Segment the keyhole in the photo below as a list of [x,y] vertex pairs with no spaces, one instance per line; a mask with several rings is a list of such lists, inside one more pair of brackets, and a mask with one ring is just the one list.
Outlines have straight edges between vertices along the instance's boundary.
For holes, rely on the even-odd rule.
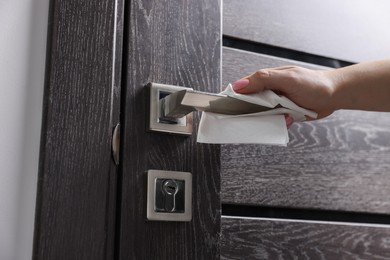
[[165,208],[167,212],[173,212],[175,209],[175,204],[176,204],[175,200],[176,198],[175,197],[178,191],[178,184],[173,180],[166,180],[163,184],[163,190],[166,195],[165,198]]
[[163,190],[169,195],[174,195],[176,194],[178,190],[178,186],[176,182],[173,180],[168,180],[163,183]]

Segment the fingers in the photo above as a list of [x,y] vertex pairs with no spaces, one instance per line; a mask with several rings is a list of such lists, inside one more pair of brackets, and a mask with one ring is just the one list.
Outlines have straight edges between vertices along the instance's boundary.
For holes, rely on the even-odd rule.
[[232,84],[233,90],[241,94],[258,92],[268,89],[272,90],[281,91],[285,88],[285,84],[288,73],[285,72],[293,67],[289,66],[284,67],[280,67],[271,69],[262,69],[257,71],[251,75],[248,76],[233,83]]
[[231,84],[234,91],[236,91],[236,92],[242,89],[247,87],[249,84],[249,79],[244,78],[242,79],[241,79]]
[[294,120],[289,114],[285,114],[285,119],[287,128],[290,128],[294,122]]

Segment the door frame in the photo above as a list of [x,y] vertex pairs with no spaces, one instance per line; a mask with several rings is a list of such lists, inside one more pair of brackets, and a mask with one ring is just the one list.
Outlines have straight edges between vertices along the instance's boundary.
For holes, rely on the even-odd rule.
[[117,172],[117,167],[111,157],[111,140],[113,127],[119,122],[122,45],[123,0],[98,0],[94,1],[62,0],[54,0],[50,2],[49,13],[43,112],[34,233],[33,259],[113,259],[114,249]]
[[[185,153],[185,163],[174,167],[165,167],[166,170],[185,170],[193,172],[193,220],[188,224],[169,222],[145,222],[143,205],[129,195],[132,188],[140,185],[142,172],[132,166],[129,152],[134,141],[130,134],[143,132],[139,128],[134,129],[132,120],[144,121],[146,115],[134,116],[133,108],[145,103],[141,83],[162,79],[156,76],[138,78],[137,85],[133,85],[131,72],[134,68],[142,71],[142,64],[131,63],[134,45],[130,26],[135,26],[136,7],[142,7],[147,11],[154,6],[151,1],[97,0],[92,2],[75,0],[51,0],[49,15],[44,98],[33,251],[33,259],[127,259],[139,244],[135,242],[137,233],[130,233],[137,223],[128,210],[130,206],[138,209],[133,214],[139,214],[144,219],[138,221],[158,231],[158,235],[151,233],[143,241],[159,237],[165,239],[153,241],[162,244],[168,241],[179,248],[161,249],[160,256],[178,258],[185,254],[187,259],[218,259],[220,254],[220,228],[221,214],[220,191],[220,145],[200,145],[196,143],[196,134],[185,142],[178,154]],[[207,23],[211,23],[213,38],[201,38],[215,44],[209,48],[195,36],[187,43],[196,48],[202,46],[205,56],[211,55],[208,64],[194,63],[198,67],[212,66],[213,75],[201,74],[190,80],[171,79],[161,83],[178,85],[186,84],[203,91],[218,92],[221,80],[221,1],[209,4],[207,0],[182,2],[173,0],[169,3],[179,12],[186,11],[182,17],[186,22],[200,25],[192,28],[203,37],[207,31]],[[112,158],[111,143],[113,129],[120,120],[122,133],[120,165],[116,166]],[[173,146],[183,144],[182,137],[155,136],[146,138],[150,141],[164,139]],[[165,165],[151,164],[145,153],[145,169],[152,166],[162,169]],[[196,59],[201,54],[192,52],[189,57]],[[146,250],[144,254],[135,255],[140,258],[151,252]],[[122,52],[130,54],[125,56],[122,62]],[[199,120],[199,115],[195,115],[196,124]],[[174,74],[181,74],[179,67]],[[184,49],[179,55],[187,55]],[[166,10],[166,16],[173,10]],[[133,104],[134,97],[139,100]],[[181,27],[185,34],[186,27]],[[177,24],[181,22],[172,20]]]

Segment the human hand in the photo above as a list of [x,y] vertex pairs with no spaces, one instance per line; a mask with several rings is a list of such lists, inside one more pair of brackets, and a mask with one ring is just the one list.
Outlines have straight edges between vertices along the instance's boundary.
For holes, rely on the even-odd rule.
[[[335,109],[332,103],[332,95],[334,91],[332,76],[327,71],[311,70],[300,67],[290,66],[282,67],[263,69],[257,71],[251,75],[232,83],[232,87],[237,93],[246,94],[262,91],[267,89],[272,90],[278,94],[285,96],[301,107],[315,111],[318,115],[318,119],[325,117],[333,113]],[[308,118],[308,120],[313,120],[315,119]]]

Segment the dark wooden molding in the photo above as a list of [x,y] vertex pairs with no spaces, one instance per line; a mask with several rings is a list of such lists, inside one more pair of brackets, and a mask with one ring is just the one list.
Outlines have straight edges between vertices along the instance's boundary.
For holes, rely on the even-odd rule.
[[388,214],[368,213],[335,210],[314,209],[312,208],[308,209],[293,207],[262,206],[256,205],[234,204],[230,204],[222,203],[222,215],[228,217],[259,218],[271,218],[282,219],[316,221],[323,221],[335,223],[338,222],[344,222],[362,224],[383,224],[390,225],[390,219]]
[[248,51],[227,47],[223,47],[223,65],[222,63],[223,79],[222,77],[223,86],[227,86],[228,83],[236,81],[238,79],[243,77],[243,75],[247,75],[252,73],[262,68],[269,68],[283,66],[288,65],[306,67],[304,68],[315,69],[320,70],[331,69],[330,67],[315,65],[310,63],[297,61],[295,60],[277,57],[272,56],[264,54],[260,54]]
[[293,60],[299,62],[309,63],[315,65],[325,66],[333,68],[338,68],[348,66],[355,63],[344,61],[337,59],[325,57],[318,55],[312,54],[297,50],[290,49],[263,43],[259,42],[254,42],[249,40],[223,35],[223,46],[228,48],[266,55],[276,57]]
[[[122,142],[121,211],[119,259],[218,259],[220,252],[220,217],[221,213],[220,196],[220,150],[218,145],[196,144],[196,130],[201,116],[196,112],[194,116],[194,134],[189,137],[146,132],[146,92],[144,86],[149,82],[153,82],[190,87],[200,91],[219,92],[220,84],[220,63],[221,43],[220,6],[218,1],[191,1],[149,1],[140,0],[129,2],[126,12],[129,21],[127,31],[127,58],[122,121],[123,138]],[[191,222],[146,222],[145,172],[149,169],[185,171],[193,173],[193,216]]]
[[74,1],[53,0],[50,4],[48,39],[42,130],[34,240],[33,259],[112,259],[114,247],[114,231],[117,169],[111,157],[111,139],[113,127],[119,122],[122,37],[122,0]]
[[229,218],[222,218],[222,236],[221,259],[244,259],[263,259],[390,259],[390,252],[388,248],[388,241],[390,237],[390,226],[382,225],[360,225],[344,223],[340,223],[304,221],[295,221],[271,219],[251,219]]

